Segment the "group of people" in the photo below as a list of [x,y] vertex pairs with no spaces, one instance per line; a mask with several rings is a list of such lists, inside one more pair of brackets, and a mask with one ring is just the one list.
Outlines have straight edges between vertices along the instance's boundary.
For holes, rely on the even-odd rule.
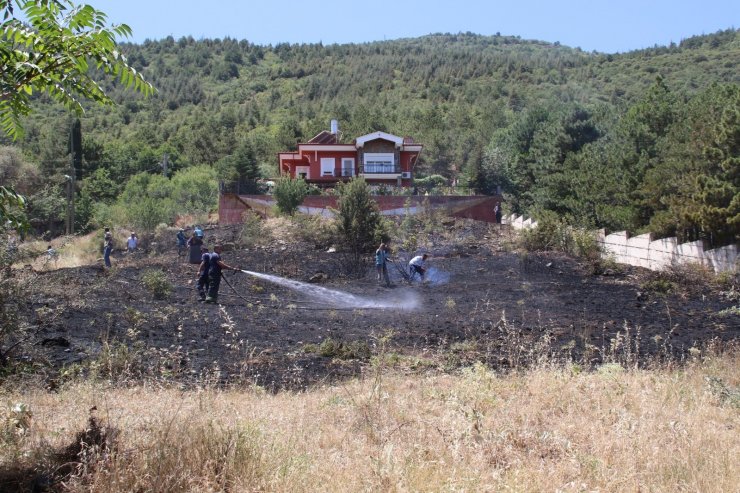
[[196,288],[200,300],[209,303],[217,303],[221,279],[223,270],[229,270],[240,271],[240,268],[228,265],[222,260],[221,255],[224,247],[220,244],[216,244],[211,253],[205,243],[205,235],[201,227],[196,225],[191,236],[187,237],[183,228],[179,229],[176,237],[179,257],[183,255],[185,251],[188,251],[189,262],[199,266],[196,278]]
[[187,250],[188,253],[188,258],[190,263],[196,264],[200,263],[201,246],[205,244],[205,236],[203,231],[199,226],[195,226],[192,235],[188,238],[185,233],[185,229],[180,228],[176,236],[178,252],[178,256],[183,256]]
[[219,289],[223,270],[229,270],[240,271],[240,268],[230,266],[223,262],[221,255],[223,249],[222,245],[216,244],[214,248],[213,252],[209,252],[206,245],[201,245],[201,260],[197,276],[196,287],[201,301],[208,303],[217,303]]
[[[376,277],[378,282],[384,281],[387,286],[391,285],[386,263],[390,260],[390,249],[386,243],[381,243],[375,253]],[[413,257],[408,264],[409,280],[413,281],[417,274],[423,283],[427,268],[426,263],[428,257],[427,253]]]
[[[104,227],[103,252],[103,257],[106,268],[111,268],[110,256],[114,246],[113,235],[109,227]],[[139,239],[136,233],[132,231],[127,239],[126,243],[127,253],[133,253],[138,247],[139,243]],[[50,244],[49,248],[51,248]]]

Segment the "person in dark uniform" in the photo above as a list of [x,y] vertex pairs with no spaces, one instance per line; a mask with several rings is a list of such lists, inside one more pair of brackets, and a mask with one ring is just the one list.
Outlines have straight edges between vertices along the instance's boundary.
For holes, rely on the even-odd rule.
[[189,251],[189,262],[192,264],[200,264],[202,259],[201,258],[201,248],[204,243],[202,237],[194,234],[188,239],[187,244]]
[[242,269],[230,266],[224,263],[221,259],[222,245],[218,244],[214,246],[214,252],[210,254],[209,271],[209,282],[208,295],[205,299],[205,303],[217,303],[218,293],[220,285],[221,275],[222,269],[238,271]]
[[207,246],[203,245],[201,248],[201,263],[199,267],[198,275],[196,284],[196,288],[199,294],[199,297],[201,301],[205,300],[209,287],[210,258],[210,254]]
[[502,222],[502,211],[501,206],[499,202],[497,202],[494,208],[495,220],[497,224],[501,224]]

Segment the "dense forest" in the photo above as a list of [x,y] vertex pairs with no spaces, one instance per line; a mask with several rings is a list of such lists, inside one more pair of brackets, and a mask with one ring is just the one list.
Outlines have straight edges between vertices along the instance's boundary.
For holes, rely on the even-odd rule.
[[[35,111],[23,121],[25,133],[18,141],[0,140],[0,178],[29,197],[27,214],[38,224],[51,226],[64,217],[65,187],[74,162],[77,194],[76,222],[78,229],[125,221],[144,227],[171,219],[175,213],[198,212],[215,206],[217,180],[273,178],[277,173],[277,151],[294,149],[338,119],[344,140],[378,130],[411,137],[425,146],[416,170],[417,177],[439,175],[462,190],[485,194],[503,191],[508,210],[537,216],[551,211],[572,224],[707,240],[713,246],[739,241],[740,211],[740,30],[731,29],[684,40],[677,44],[619,54],[588,53],[576,48],[500,35],[434,34],[418,38],[347,45],[298,44],[256,45],[245,40],[180,38],[119,45],[129,61],[158,91],[148,98],[126,90],[119,81],[99,78],[117,106],[88,105],[75,136],[75,117],[42,95],[34,103]],[[162,176],[165,154],[169,176]]]

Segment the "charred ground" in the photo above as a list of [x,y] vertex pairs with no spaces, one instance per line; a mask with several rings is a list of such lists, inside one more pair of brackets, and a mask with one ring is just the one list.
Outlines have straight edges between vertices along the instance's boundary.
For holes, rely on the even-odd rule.
[[[348,274],[347,257],[298,242],[278,241],[262,247],[236,248],[223,255],[227,264],[302,281],[319,280],[322,286],[368,298],[402,299],[412,293],[420,302],[416,310],[333,307],[307,299],[299,293],[240,273],[224,272],[219,306],[199,303],[193,286],[197,269],[172,249],[114,256],[114,270],[106,271],[97,265],[36,272],[27,269],[16,272],[31,289],[18,314],[29,338],[25,350],[16,355],[45,374],[51,387],[74,375],[94,373],[107,378],[139,380],[150,378],[173,380],[187,385],[208,381],[224,384],[257,384],[270,389],[301,389],[319,383],[355,376],[379,364],[394,365],[412,371],[452,371],[478,361],[500,370],[524,366],[545,357],[569,360],[585,366],[609,360],[638,365],[659,359],[686,357],[692,348],[737,340],[740,335],[740,318],[729,310],[736,302],[729,293],[703,286],[676,286],[667,293],[656,293],[655,273],[625,266],[603,270],[558,254],[520,254],[502,247],[509,235],[487,224],[459,221],[423,249],[432,255],[432,265],[448,281],[408,286],[390,266],[395,279],[392,288],[377,285],[369,259],[361,277]],[[173,289],[164,299],[155,299],[141,280],[150,271],[162,272]],[[206,231],[209,239],[230,244],[239,236],[239,228],[222,227]],[[409,255],[396,246],[395,257],[405,259]]]

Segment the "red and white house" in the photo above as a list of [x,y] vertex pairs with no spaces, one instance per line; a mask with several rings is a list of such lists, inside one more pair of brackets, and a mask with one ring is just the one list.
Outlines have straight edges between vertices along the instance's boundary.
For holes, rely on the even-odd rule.
[[423,146],[415,142],[409,137],[401,137],[379,131],[356,138],[352,143],[344,144],[339,143],[336,121],[332,121],[332,132],[323,131],[307,142],[299,144],[296,152],[282,152],[278,153],[280,174],[294,178],[300,177],[320,187],[330,187],[340,181],[346,181],[356,176],[364,177],[370,185],[381,184],[408,187],[412,186],[413,169]]

